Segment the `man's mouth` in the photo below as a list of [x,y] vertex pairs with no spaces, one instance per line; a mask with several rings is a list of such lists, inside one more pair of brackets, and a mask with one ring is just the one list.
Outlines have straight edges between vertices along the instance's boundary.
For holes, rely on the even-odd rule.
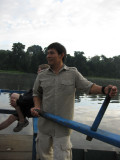
[[49,61],[53,61],[54,60],[50,58],[46,59]]

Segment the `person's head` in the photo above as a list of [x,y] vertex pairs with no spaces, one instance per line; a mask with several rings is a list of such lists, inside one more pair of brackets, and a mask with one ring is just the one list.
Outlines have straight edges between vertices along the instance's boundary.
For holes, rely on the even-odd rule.
[[63,63],[66,57],[66,48],[61,44],[57,42],[50,44],[47,48],[47,56],[48,64],[52,65],[50,64],[55,63],[55,61],[59,60],[60,62],[62,60]]
[[16,103],[17,100],[19,99],[20,95],[21,94],[13,93],[10,95],[10,103],[12,107],[16,107],[17,104]]
[[42,69],[43,70],[49,68],[49,65],[47,64],[42,64],[38,66],[38,70],[37,73],[40,73]]

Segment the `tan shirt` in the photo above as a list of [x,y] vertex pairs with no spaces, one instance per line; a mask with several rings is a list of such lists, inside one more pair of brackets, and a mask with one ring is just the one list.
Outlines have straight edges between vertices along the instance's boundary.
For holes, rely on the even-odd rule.
[[[93,84],[93,83],[84,78],[78,71],[75,67],[67,67],[65,64],[62,69],[59,72],[59,74],[55,74],[51,69],[46,69],[39,73],[34,84],[33,91],[33,96],[37,96],[42,97],[42,104],[41,109],[49,113],[63,117],[63,118],[73,120],[74,109],[75,91],[77,89],[78,89],[82,92],[88,94],[90,89]],[[45,134],[52,136],[60,137],[69,135],[71,130],[67,128],[49,120],[40,117],[38,121],[38,125],[39,131]]]

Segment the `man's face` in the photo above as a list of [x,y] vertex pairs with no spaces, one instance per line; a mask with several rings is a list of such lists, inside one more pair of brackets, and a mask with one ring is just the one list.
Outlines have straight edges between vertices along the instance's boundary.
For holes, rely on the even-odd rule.
[[49,49],[47,53],[47,59],[48,63],[50,66],[53,65],[60,64],[62,61],[64,54],[64,53],[59,55],[57,51],[54,49]]

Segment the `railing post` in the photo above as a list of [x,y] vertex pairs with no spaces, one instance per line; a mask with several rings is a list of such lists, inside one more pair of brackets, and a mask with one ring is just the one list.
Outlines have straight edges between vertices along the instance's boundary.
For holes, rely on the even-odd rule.
[[[106,96],[104,101],[95,119],[91,127],[92,132],[93,131],[97,131],[97,129],[103,117],[106,110],[111,99],[110,95],[109,97],[109,92]],[[86,140],[87,140],[91,141],[92,139],[92,137],[88,136],[87,135]],[[110,93],[110,90],[109,91]]]
[[33,140],[32,153],[32,160],[36,160],[36,139],[38,130],[37,127],[38,118],[33,118]]
[[32,160],[36,160],[36,140],[35,142],[37,135],[37,133],[34,133],[33,136],[33,140],[32,153]]

